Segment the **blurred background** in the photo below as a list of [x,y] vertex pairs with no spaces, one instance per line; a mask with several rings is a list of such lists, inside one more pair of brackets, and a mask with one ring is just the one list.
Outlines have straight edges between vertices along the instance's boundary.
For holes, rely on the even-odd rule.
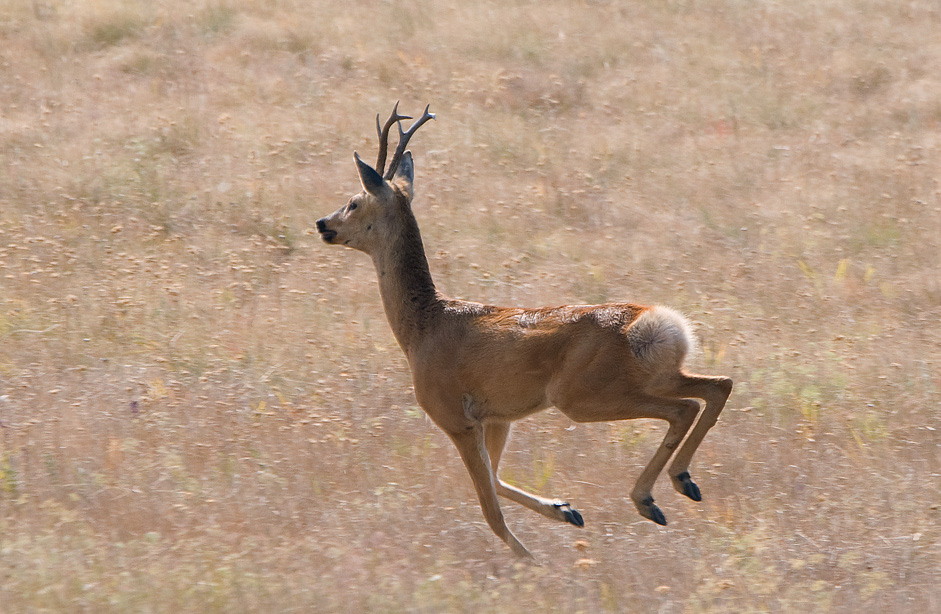
[[[934,1],[836,0],[822,3],[718,0],[493,2],[229,0],[0,0],[0,611],[7,612],[704,612],[941,611],[941,414],[941,5]],[[375,114],[386,117],[398,99],[405,114],[438,113],[410,143],[416,159],[416,211],[436,284],[448,295],[490,303],[527,306],[618,301],[669,305],[690,315],[702,344],[689,369],[734,378],[737,388],[692,465],[705,500],[694,504],[661,480],[653,493],[671,524],[662,528],[638,516],[626,495],[666,429],[650,421],[575,426],[554,409],[518,423],[500,469],[506,481],[570,501],[586,518],[581,531],[504,501],[507,522],[542,564],[523,564],[488,530],[458,453],[415,404],[406,362],[388,329],[369,258],[320,243],[313,224],[360,189],[351,152],[375,159]]]

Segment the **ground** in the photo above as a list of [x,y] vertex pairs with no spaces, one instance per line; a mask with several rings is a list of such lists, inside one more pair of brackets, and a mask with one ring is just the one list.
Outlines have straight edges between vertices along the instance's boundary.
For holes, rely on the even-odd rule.
[[[836,0],[823,3],[700,1],[405,2],[0,0],[0,612],[377,612],[868,612],[941,610],[941,414],[941,6],[931,1]],[[388,114],[396,100],[412,115],[429,103],[438,116],[415,136],[416,210],[436,283],[449,295],[496,304],[530,306],[617,301],[666,304],[689,315],[702,344],[690,368],[735,379],[735,392],[690,468],[704,495],[700,504],[674,493],[665,475],[653,493],[671,524],[662,528],[637,516],[627,492],[665,431],[655,421],[576,426],[553,410],[520,422],[502,464],[505,480],[570,502],[585,516],[585,529],[552,521],[506,501],[507,522],[540,563],[520,563],[486,527],[457,452],[414,403],[407,366],[384,320],[372,265],[364,255],[321,244],[313,224],[359,189],[352,153],[375,157],[375,114]]]

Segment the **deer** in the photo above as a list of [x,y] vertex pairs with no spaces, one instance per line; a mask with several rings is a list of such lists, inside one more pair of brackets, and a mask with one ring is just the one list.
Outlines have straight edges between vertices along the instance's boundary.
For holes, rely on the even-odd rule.
[[[379,150],[375,168],[353,153],[362,189],[340,208],[315,222],[320,237],[326,244],[346,246],[371,256],[378,277],[379,293],[391,330],[410,367],[415,398],[426,414],[453,442],[472,480],[485,519],[491,530],[518,556],[534,558],[508,527],[497,497],[506,498],[551,519],[584,527],[583,517],[568,501],[536,495],[499,479],[497,469],[514,422],[553,406],[576,423],[655,418],[669,423],[664,438],[636,480],[629,496],[641,516],[663,526],[667,520],[651,495],[654,483],[672,456],[668,474],[676,491],[694,501],[701,501],[701,491],[689,474],[690,461],[707,432],[716,422],[734,386],[731,378],[684,373],[683,363],[696,342],[688,319],[669,307],[621,303],[534,308],[502,307],[446,297],[435,287],[413,209],[414,160],[407,144],[419,128],[436,117],[427,107],[406,131],[401,123],[414,117],[398,114],[398,101],[383,126],[376,115]],[[391,126],[398,127],[398,144],[385,169]]]

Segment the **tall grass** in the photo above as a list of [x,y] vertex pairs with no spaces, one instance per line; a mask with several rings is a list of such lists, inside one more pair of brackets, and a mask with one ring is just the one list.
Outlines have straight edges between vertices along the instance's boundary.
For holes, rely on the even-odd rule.
[[[941,47],[938,3],[841,0],[817,5],[725,2],[374,3],[136,2],[0,2],[0,520],[0,611],[573,611],[750,612],[936,611],[941,607],[940,482],[941,214]],[[582,532],[505,503],[509,523],[543,564],[522,565],[489,533],[458,455],[415,405],[406,364],[385,323],[370,262],[318,242],[313,223],[358,189],[351,153],[375,151],[373,117],[400,99],[407,112],[429,101],[439,118],[416,139],[417,211],[436,282],[448,294],[487,302],[532,305],[619,300],[669,304],[691,315],[703,344],[694,369],[733,377],[737,384],[728,408],[701,448],[694,467],[705,501],[694,505],[659,483],[656,495],[671,523],[663,529],[639,518],[625,495],[662,435],[663,425],[644,422],[575,426],[553,411],[519,424],[502,465],[508,480],[570,500],[587,518]]]

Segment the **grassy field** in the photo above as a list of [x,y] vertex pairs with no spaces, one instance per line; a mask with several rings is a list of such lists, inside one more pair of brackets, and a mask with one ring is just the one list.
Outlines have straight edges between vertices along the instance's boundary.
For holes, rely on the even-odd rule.
[[[23,612],[940,612],[941,606],[941,4],[930,0],[791,2],[712,0],[494,2],[234,0],[0,0],[0,613]],[[638,517],[626,494],[664,433],[664,424],[644,421],[575,426],[554,410],[519,423],[501,468],[505,479],[536,492],[570,499],[587,520],[582,531],[505,502],[508,523],[541,564],[523,564],[488,530],[457,452],[414,403],[407,366],[385,322],[370,261],[361,254],[322,245],[312,227],[359,189],[351,152],[375,159],[374,118],[400,99],[406,114],[430,105],[439,116],[412,140],[417,170],[415,208],[437,284],[446,294],[490,303],[531,306],[621,300],[672,305],[692,318],[703,347],[689,367],[737,382],[729,405],[692,466],[705,500],[693,504],[662,480],[654,493],[671,524],[664,528]]]

